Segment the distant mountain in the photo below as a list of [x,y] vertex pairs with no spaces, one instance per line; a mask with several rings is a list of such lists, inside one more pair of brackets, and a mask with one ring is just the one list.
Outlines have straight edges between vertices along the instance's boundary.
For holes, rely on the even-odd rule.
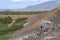
[[21,9],[19,10],[22,11],[42,11],[51,10],[55,8],[60,7],[60,0],[53,0],[55,1],[51,1],[40,4],[28,6],[28,7]]
[[[60,7],[60,0],[52,0],[54,1],[50,1],[43,3],[42,3],[35,5],[31,5],[25,8],[21,8],[20,10],[20,8],[16,9],[9,9],[9,11],[45,11],[54,9],[58,7]],[[0,11],[6,11],[7,10],[8,12],[8,9],[0,9]]]

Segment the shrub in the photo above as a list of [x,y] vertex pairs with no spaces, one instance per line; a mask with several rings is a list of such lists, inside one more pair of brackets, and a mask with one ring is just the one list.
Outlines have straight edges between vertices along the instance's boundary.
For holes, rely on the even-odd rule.
[[2,18],[0,18],[0,23],[3,23],[6,24],[4,23],[8,24],[12,22],[12,19],[9,15],[8,17]]

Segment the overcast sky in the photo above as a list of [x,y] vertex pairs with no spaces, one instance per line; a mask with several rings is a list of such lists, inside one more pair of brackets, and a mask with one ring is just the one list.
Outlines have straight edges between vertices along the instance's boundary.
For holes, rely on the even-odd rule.
[[46,2],[48,1],[52,1],[50,0],[0,0],[0,9],[15,9],[22,8],[26,7],[30,5],[33,5]]

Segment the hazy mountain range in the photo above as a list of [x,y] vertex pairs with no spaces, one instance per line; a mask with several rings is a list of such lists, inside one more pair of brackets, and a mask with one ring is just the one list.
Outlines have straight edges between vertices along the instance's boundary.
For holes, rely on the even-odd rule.
[[32,5],[22,9],[20,10],[27,11],[39,11],[50,10],[55,8],[60,7],[60,0],[55,0],[57,1],[50,1],[45,3],[34,5]]
[[17,11],[42,11],[51,10],[55,8],[60,7],[60,0],[53,0],[55,1],[50,1],[40,4],[35,5],[31,5],[25,8],[19,9],[20,8],[16,9],[12,9],[14,12],[14,10]]

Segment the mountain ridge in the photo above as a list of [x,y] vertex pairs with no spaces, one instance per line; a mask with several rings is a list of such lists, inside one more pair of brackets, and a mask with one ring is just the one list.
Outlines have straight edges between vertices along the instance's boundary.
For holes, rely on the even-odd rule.
[[21,11],[43,11],[55,9],[55,8],[60,7],[60,3],[57,2],[60,0],[56,1],[51,1],[40,4],[28,6],[28,7],[21,9]]

